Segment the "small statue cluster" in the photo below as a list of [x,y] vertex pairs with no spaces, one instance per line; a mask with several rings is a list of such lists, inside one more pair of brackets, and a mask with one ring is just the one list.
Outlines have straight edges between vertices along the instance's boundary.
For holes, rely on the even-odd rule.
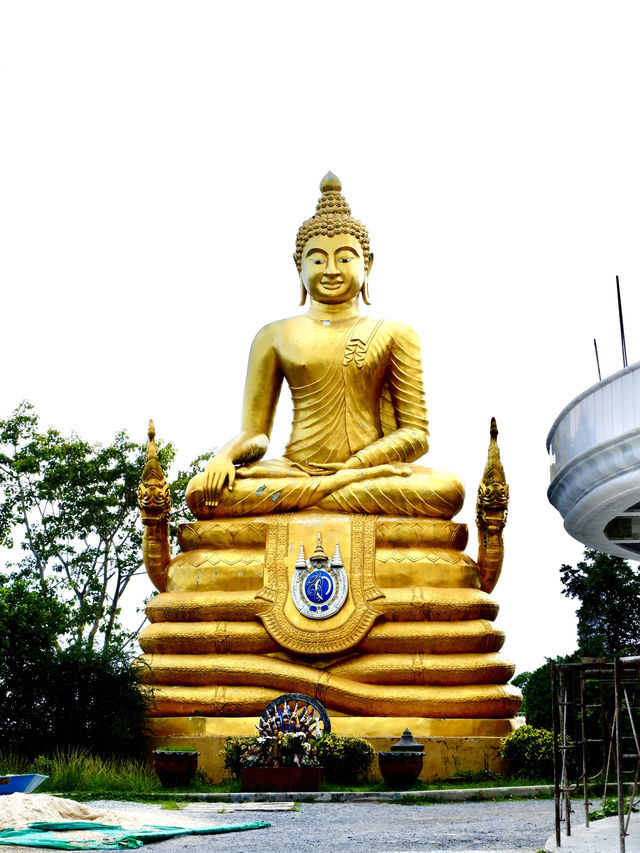
[[297,701],[293,712],[285,702],[283,709],[276,708],[272,714],[261,717],[257,726],[258,734],[254,744],[249,746],[242,754],[241,762],[244,767],[261,766],[269,767],[292,766],[318,766],[317,751],[314,743],[321,735],[320,722],[306,706],[300,709]]

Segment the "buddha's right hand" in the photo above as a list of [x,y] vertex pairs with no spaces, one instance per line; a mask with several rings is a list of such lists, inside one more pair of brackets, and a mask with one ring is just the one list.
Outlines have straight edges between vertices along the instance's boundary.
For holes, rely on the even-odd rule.
[[236,475],[236,469],[234,463],[227,457],[219,454],[209,461],[204,472],[204,497],[205,505],[214,507],[218,505],[222,491],[225,485],[228,484],[229,491],[232,491]]

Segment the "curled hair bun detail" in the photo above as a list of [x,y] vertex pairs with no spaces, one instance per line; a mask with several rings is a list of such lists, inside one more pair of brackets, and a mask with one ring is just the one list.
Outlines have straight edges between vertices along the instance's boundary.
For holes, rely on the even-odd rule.
[[297,234],[295,260],[300,271],[302,252],[307,241],[314,236],[325,235],[331,237],[340,234],[348,234],[355,237],[362,247],[365,262],[368,262],[370,251],[369,235],[364,224],[352,217],[351,210],[341,192],[342,186],[338,177],[329,171],[321,181],[320,186],[322,195],[318,201],[315,215],[303,223]]

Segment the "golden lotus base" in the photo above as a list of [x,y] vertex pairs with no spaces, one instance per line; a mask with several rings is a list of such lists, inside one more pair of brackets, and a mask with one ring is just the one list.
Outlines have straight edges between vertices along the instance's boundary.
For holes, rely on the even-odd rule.
[[[417,741],[425,745],[425,759],[420,779],[428,783],[463,773],[472,773],[487,770],[499,773],[505,770],[504,760],[500,756],[501,745],[506,736],[524,723],[523,718],[497,719],[437,719],[417,717],[360,717],[331,714],[332,731],[338,734],[363,737],[370,741],[376,751],[387,751],[408,726]],[[158,717],[147,720],[153,749],[165,746],[195,747],[200,753],[199,766],[215,783],[219,783],[225,774],[221,753],[226,737],[255,735],[256,717]],[[372,777],[377,780],[382,779],[375,760],[372,769]]]

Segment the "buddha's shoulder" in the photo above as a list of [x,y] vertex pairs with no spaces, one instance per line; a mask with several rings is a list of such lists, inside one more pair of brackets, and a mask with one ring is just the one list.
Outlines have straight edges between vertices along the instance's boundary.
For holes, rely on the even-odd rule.
[[261,350],[274,349],[279,350],[284,342],[300,331],[302,324],[302,317],[295,316],[270,322],[258,331],[254,338],[252,349],[257,352]]
[[281,319],[273,321],[262,327],[255,336],[255,340],[272,340],[285,333],[293,329],[299,328],[303,323],[304,319],[304,315]]
[[417,333],[413,327],[405,323],[391,320],[383,320],[378,321],[380,330],[391,339],[401,341],[405,341],[409,343],[419,344],[419,338]]

